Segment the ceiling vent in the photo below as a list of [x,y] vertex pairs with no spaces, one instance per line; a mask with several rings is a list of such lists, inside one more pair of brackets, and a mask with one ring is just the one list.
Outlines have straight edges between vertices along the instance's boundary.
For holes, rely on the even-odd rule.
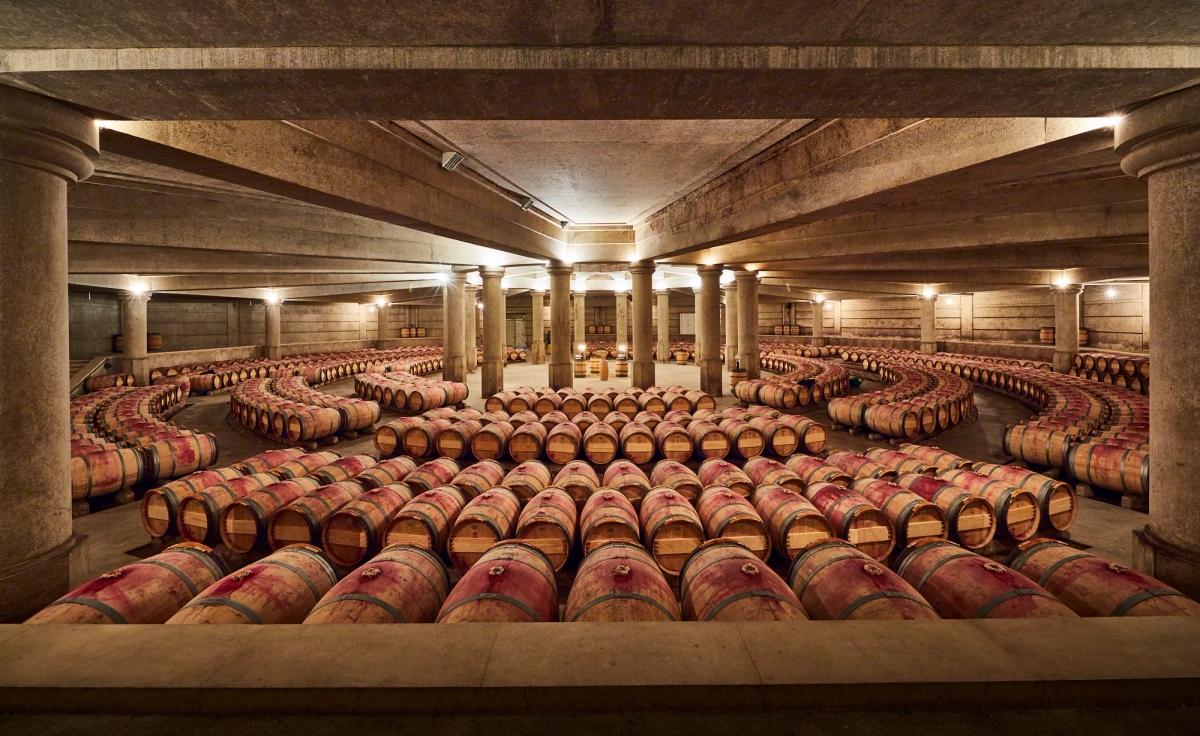
[[455,151],[442,151],[441,167],[448,171],[453,171],[463,159],[463,155]]

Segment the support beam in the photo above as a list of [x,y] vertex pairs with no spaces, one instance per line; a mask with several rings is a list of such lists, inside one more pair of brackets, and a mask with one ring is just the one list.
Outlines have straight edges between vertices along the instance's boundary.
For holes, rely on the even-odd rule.
[[1154,383],[1150,399],[1150,431],[1154,444],[1150,459],[1151,496],[1149,525],[1134,534],[1134,566],[1194,597],[1200,597],[1200,500],[1196,492],[1196,480],[1200,475],[1200,456],[1196,451],[1196,429],[1200,424],[1200,396],[1195,389],[1196,368],[1200,355],[1200,257],[1196,246],[1200,241],[1200,88],[1192,88],[1152,101],[1130,113],[1116,128],[1116,147],[1125,173],[1148,180],[1150,221],[1150,287],[1155,298],[1150,302],[1150,326],[1154,339],[1149,350]]
[[502,281],[505,271],[504,267],[484,266],[478,269],[483,281],[483,359],[481,379],[481,392],[483,397],[489,397],[504,390],[505,348],[505,323],[506,311],[502,285]]
[[938,351],[936,325],[936,310],[937,294],[931,294],[920,298],[920,353],[928,355],[932,355]]
[[739,361],[738,352],[738,345],[739,333],[737,285],[736,281],[732,281],[725,284],[725,301],[726,307],[725,318],[726,348],[725,352],[726,358],[726,367],[727,371],[733,371],[735,363]]
[[134,375],[136,386],[149,386],[149,371],[147,367],[147,304],[151,297],[148,293],[137,291],[125,291],[120,294],[121,312],[121,329],[124,342],[123,357],[123,371]]
[[529,362],[534,365],[541,365],[546,363],[545,347],[544,300],[546,292],[541,290],[535,290],[531,292],[532,310],[532,337],[529,347]]
[[656,267],[653,262],[635,262],[630,264],[629,270],[632,276],[633,328],[633,362],[631,368],[631,386],[645,389],[655,385],[655,367],[652,344],[653,316],[653,275]]
[[571,343],[571,315],[570,292],[573,266],[553,260],[547,268],[550,278],[551,318],[551,354],[549,368],[549,380],[551,388],[556,390],[566,387],[573,387],[573,370],[571,357],[574,349]]
[[273,360],[278,360],[281,356],[281,323],[282,303],[278,301],[267,301],[265,305],[265,342],[266,357]]
[[656,348],[657,362],[666,364],[671,358],[670,350],[669,295],[669,290],[664,289],[654,291],[657,301],[657,344]]
[[73,575],[86,574],[86,563],[72,531],[72,463],[69,453],[69,322],[67,288],[67,188],[90,175],[98,152],[97,131],[90,117],[39,96],[0,85],[0,263],[0,346],[0,506],[4,511],[0,518],[0,620],[20,619],[56,599],[71,587]]
[[702,265],[697,270],[701,283],[696,316],[698,349],[697,360],[700,370],[700,390],[715,396],[723,396],[722,366],[720,358],[720,280],[723,269],[722,265]]
[[824,309],[825,305],[823,302],[814,300],[811,304],[812,318],[813,323],[812,330],[812,345],[819,348],[825,344],[824,333]]
[[738,305],[737,309],[738,325],[738,349],[741,366],[749,380],[758,378],[760,374],[759,358],[758,279],[756,273],[745,271],[736,271]]
[[1053,358],[1053,367],[1056,372],[1067,373],[1073,366],[1073,361],[1079,350],[1080,304],[1080,295],[1083,291],[1083,286],[1078,284],[1069,284],[1057,287],[1054,294],[1055,312],[1055,352]]

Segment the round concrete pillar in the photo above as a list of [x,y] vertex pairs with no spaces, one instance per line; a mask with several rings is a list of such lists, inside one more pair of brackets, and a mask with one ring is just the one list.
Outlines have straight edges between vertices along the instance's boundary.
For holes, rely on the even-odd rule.
[[1150,524],[1134,535],[1133,565],[1195,597],[1200,597],[1200,498],[1195,487],[1200,474],[1200,454],[1196,450],[1195,432],[1200,423],[1200,395],[1195,386],[1196,366],[1200,360],[1200,260],[1200,110],[1200,88],[1194,87],[1146,103],[1121,120],[1116,127],[1116,146],[1125,173],[1148,179],[1150,287],[1154,297],[1150,304],[1150,332],[1155,336],[1150,348],[1153,391],[1150,396],[1150,431],[1154,443],[1150,458]]
[[812,317],[813,323],[812,332],[813,338],[812,343],[814,347],[820,347],[825,344],[824,335],[824,309],[825,305],[823,302],[814,300],[812,303]]
[[700,370],[700,386],[701,390],[714,396],[721,396],[723,392],[722,381],[722,366],[720,358],[720,311],[719,306],[721,265],[701,265],[697,270],[701,283],[696,318],[698,343],[697,360]]
[[927,355],[931,355],[937,352],[936,322],[936,308],[937,294],[920,297],[920,352]]
[[694,332],[694,350],[698,367],[701,353],[707,336],[704,333],[701,315],[704,310],[703,302],[704,298],[702,291],[702,287],[698,286],[692,289],[694,306],[693,312]]
[[531,292],[532,306],[532,338],[529,345],[529,362],[534,365],[540,365],[546,363],[545,347],[544,301],[545,291],[536,290]]
[[67,187],[91,175],[98,152],[98,129],[89,117],[34,94],[0,84],[0,262],[0,346],[0,495],[0,621],[24,617],[68,591],[73,573],[87,575],[86,560],[72,532],[69,397],[69,327],[67,273]]
[[657,312],[656,316],[657,326],[657,343],[656,350],[658,363],[667,363],[671,359],[670,342],[670,327],[669,290],[656,290],[654,293],[657,300]]
[[459,382],[465,381],[466,371],[464,348],[465,300],[466,272],[452,272],[447,275],[443,302],[445,313],[444,317],[445,333],[443,340],[443,380]]
[[120,294],[121,314],[121,329],[124,342],[123,359],[123,370],[134,376],[136,385],[141,386],[149,386],[149,374],[147,366],[147,305],[150,297],[149,293],[138,291],[125,291]]
[[1054,292],[1055,312],[1055,352],[1053,358],[1053,369],[1059,373],[1067,373],[1073,366],[1073,361],[1079,350],[1079,305],[1080,295],[1083,291],[1083,286],[1078,284],[1069,284],[1056,287]]
[[387,302],[380,304],[376,303],[377,335],[377,341],[383,341],[390,338],[390,319],[391,307]]
[[570,286],[573,267],[559,262],[554,262],[546,268],[550,276],[551,322],[551,351],[549,367],[549,384],[555,390],[566,387],[573,387],[573,371],[571,358],[574,349],[571,340],[570,324],[571,320]]
[[573,295],[574,313],[574,337],[575,341],[572,347],[573,353],[583,350],[580,346],[585,346],[587,342],[586,321],[586,292],[575,292]]
[[479,269],[483,282],[483,361],[481,379],[481,392],[483,397],[489,397],[504,390],[505,346],[505,322],[506,310],[502,282],[505,271],[503,267],[484,266]]
[[278,301],[266,301],[265,306],[265,328],[264,343],[267,359],[278,360],[281,355],[281,318],[282,304]]
[[736,274],[738,305],[737,309],[738,327],[738,342],[739,358],[742,369],[746,371],[747,378],[752,379],[758,378],[760,374],[759,361],[758,278],[756,273],[739,270]]
[[726,332],[725,339],[726,370],[733,371],[735,362],[738,358],[738,346],[737,289],[736,282],[730,282],[725,285],[725,328]]
[[628,293],[621,291],[615,292],[616,310],[616,318],[615,345],[618,352],[624,351],[626,354],[629,349],[628,329],[629,319],[629,309]]
[[655,267],[652,262],[636,262],[629,265],[632,276],[633,328],[632,342],[633,346],[633,360],[631,368],[631,386],[646,389],[655,384],[655,368],[652,343],[653,318],[652,295],[652,284]]
[[477,298],[478,286],[468,283],[464,285],[463,331],[464,354],[465,372],[474,373],[478,366],[477,321],[478,317]]

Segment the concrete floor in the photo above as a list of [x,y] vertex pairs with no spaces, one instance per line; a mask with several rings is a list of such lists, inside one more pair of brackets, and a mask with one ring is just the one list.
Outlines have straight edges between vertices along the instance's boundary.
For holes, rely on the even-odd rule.
[[[134,561],[147,553],[138,550],[151,542],[140,521],[137,503],[120,506],[100,507],[91,514],[75,520],[75,533],[87,536],[91,576]],[[1028,418],[1030,409],[1000,394],[981,390],[975,394],[979,417],[972,425],[953,428],[945,437],[931,443],[968,458],[998,462],[1012,460],[999,449],[1005,425]],[[1103,557],[1127,563],[1131,561],[1132,531],[1146,526],[1148,515],[1094,499],[1080,498],[1080,516],[1070,532],[1071,543]],[[189,398],[189,406],[173,418],[180,425],[217,434],[221,465],[228,465],[268,449],[261,441],[232,430],[226,422],[229,401],[228,392]],[[693,364],[682,366],[672,363],[656,365],[659,386],[699,387],[699,369]],[[506,387],[526,385],[536,388],[547,385],[547,366],[514,363],[505,368]],[[828,446],[857,452],[880,444],[861,437],[831,431]],[[628,388],[630,379],[613,377],[610,364],[610,378],[603,383],[594,377],[576,380],[576,388]],[[366,436],[331,447],[344,454],[374,452],[373,437]],[[482,410],[485,397],[480,395],[480,371],[467,375],[470,392],[466,405]],[[352,395],[354,382],[349,379],[323,386],[323,390],[336,395]],[[825,424],[829,423],[823,407],[816,407],[803,413]],[[718,409],[737,404],[737,400],[730,393],[716,399]],[[397,417],[385,411],[381,424]],[[877,387],[867,383],[862,390],[872,390]],[[727,373],[722,384],[728,387]]]

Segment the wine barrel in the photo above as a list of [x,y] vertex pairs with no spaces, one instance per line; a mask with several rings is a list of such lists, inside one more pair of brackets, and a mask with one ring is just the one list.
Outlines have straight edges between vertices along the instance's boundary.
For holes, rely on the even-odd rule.
[[337,452],[325,452],[311,453],[303,455],[270,469],[266,472],[281,480],[287,480],[308,475],[341,458]]
[[875,462],[893,471],[898,475],[908,473],[918,473],[932,476],[937,474],[938,467],[925,464],[923,461],[909,454],[882,448],[870,448],[862,454]]
[[587,400],[583,394],[577,393],[572,393],[563,397],[560,410],[566,417],[568,421],[572,419],[578,414],[586,410],[586,404]]
[[828,436],[826,428],[822,425],[808,418],[795,415],[783,415],[775,419],[780,422],[792,428],[797,435],[800,449],[810,454],[818,453],[824,450],[827,444]]
[[1023,468],[1006,465],[979,463],[974,468],[975,472],[1002,480],[1016,487],[1033,492],[1037,498],[1043,525],[1058,531],[1066,531],[1073,525],[1078,513],[1078,500],[1074,487],[1062,481],[1056,480]]
[[146,492],[141,503],[140,513],[143,526],[152,537],[163,537],[176,527],[180,500],[214,485],[241,477],[241,471],[232,467],[217,469],[200,471]]
[[388,547],[361,567],[345,577],[325,594],[305,619],[303,624],[327,624],[350,623],[368,624],[411,623],[432,623],[450,591],[450,581],[445,567],[435,554],[420,545],[398,544]]
[[372,455],[356,455],[338,459],[312,472],[310,476],[321,481],[325,484],[330,484],[348,481],[355,478],[362,472],[375,466],[378,462]]
[[297,499],[278,511],[268,522],[266,538],[272,549],[278,550],[291,544],[300,543],[314,545],[319,544],[323,526],[336,511],[346,504],[362,495],[364,491],[360,485],[350,480],[323,486]]
[[698,471],[698,476],[703,487],[721,486],[726,487],[745,497],[752,494],[756,485],[747,474],[728,461],[717,459],[710,459],[702,463]]
[[27,620],[29,624],[155,624],[165,622],[199,593],[229,573],[225,563],[205,545],[182,543],[169,547],[160,553],[105,573],[72,590]]
[[746,461],[742,470],[747,475],[754,486],[772,485],[781,485],[802,494],[807,484],[796,474],[781,463],[769,458],[760,456]]
[[729,539],[747,548],[762,560],[767,560],[771,551],[771,539],[766,525],[753,505],[742,495],[722,486],[716,485],[707,488],[700,494],[695,507],[704,527],[706,537],[710,539],[721,538]]
[[215,542],[219,537],[219,521],[223,510],[235,501],[276,482],[276,478],[270,474],[263,473],[240,477],[211,486],[180,500],[177,528],[179,535],[186,541],[201,543]]
[[507,452],[512,459],[520,463],[535,459],[543,453],[548,433],[546,426],[541,423],[534,422],[525,424],[513,431],[507,441]]
[[719,422],[720,429],[729,437],[732,452],[737,458],[748,459],[762,454],[765,448],[765,443],[762,432],[745,421],[734,419],[726,419]]
[[487,490],[500,484],[504,478],[505,472],[500,464],[493,460],[484,460],[467,467],[455,476],[451,484],[460,490],[469,499],[474,497]]
[[587,429],[594,424],[599,423],[600,420],[591,412],[585,410],[575,415],[570,421],[578,427],[581,432],[586,432]]
[[578,515],[575,501],[569,493],[557,487],[551,487],[537,494],[522,510],[516,526],[515,538],[527,542],[541,550],[551,562],[557,572],[564,567],[574,546]]
[[681,609],[685,620],[706,621],[806,620],[808,616],[794,593],[780,577],[748,549],[733,541],[725,539],[714,539],[703,544],[688,558],[680,572]]
[[491,422],[486,426],[471,431],[471,436],[469,442],[470,453],[480,460],[497,460],[502,458],[508,450],[508,446],[515,432],[513,425],[507,421]]
[[1065,467],[1067,463],[1067,453],[1075,436],[1067,432],[1024,424],[1018,424],[1007,427],[1002,442],[1002,449],[1008,454],[1032,464],[1049,467]]
[[600,487],[600,481],[594,469],[585,461],[580,460],[567,463],[558,473],[555,477],[552,485],[567,491],[576,502],[577,508],[581,509],[586,500]]
[[496,623],[553,622],[558,621],[559,605],[554,568],[544,554],[534,546],[518,540],[509,540],[497,544],[482,555],[476,565],[466,572],[447,598],[436,620],[440,623],[492,622]]
[[1149,479],[1150,465],[1149,452],[1097,443],[1084,442],[1071,444],[1065,457],[1065,466],[1070,474],[1089,485],[1130,494],[1148,495],[1149,491]]
[[385,530],[383,543],[388,546],[399,544],[414,544],[439,554],[444,549],[450,531],[468,500],[463,493],[453,486],[442,486],[417,495],[395,514]]
[[410,473],[416,468],[416,461],[406,456],[402,456],[385,460],[355,476],[354,480],[368,490],[402,481]]
[[391,520],[413,497],[411,489],[403,484],[394,484],[367,491],[333,513],[323,528],[321,536],[323,549],[333,562],[344,567],[354,567],[377,552],[381,547],[383,534]]
[[663,486],[673,489],[689,501],[694,500],[705,487],[700,478],[688,468],[682,464],[674,461],[662,461],[655,465],[650,475],[651,488]]
[[[439,456],[459,460],[471,455],[473,446],[472,441],[482,428],[481,423],[477,420],[466,420],[457,422],[446,428],[439,434],[435,442],[436,452]],[[493,424],[488,427],[497,426]]]
[[584,453],[590,462],[600,465],[605,465],[613,461],[619,451],[619,435],[613,427],[603,422],[598,422],[588,427],[583,436],[583,447]]
[[838,538],[848,541],[876,560],[885,560],[895,546],[895,532],[889,519],[883,513],[860,494],[850,489],[823,482],[809,484],[804,495],[829,521]]
[[640,424],[644,426],[653,433],[653,431],[662,420],[663,422],[663,417],[651,412],[643,411],[639,411],[633,418],[633,422]]
[[206,589],[164,623],[171,624],[255,624],[301,623],[316,604],[338,581],[337,573],[318,548],[308,545],[298,544],[286,547],[261,560],[224,577]]
[[512,399],[516,397],[517,393],[510,391],[503,391],[489,397],[485,400],[484,409],[486,412],[499,411],[509,411],[509,406]]
[[1042,327],[1039,331],[1039,342],[1043,344],[1055,344],[1055,327],[1051,326],[1049,327]]
[[638,395],[637,400],[639,411],[648,411],[661,417],[667,412],[667,405],[661,395],[647,391]]
[[842,540],[830,539],[810,545],[794,558],[789,571],[789,584],[809,615],[816,620],[908,620],[941,618],[908,582],[854,546]]
[[765,521],[771,539],[776,547],[788,558],[793,558],[803,549],[813,543],[833,536],[833,531],[827,519],[799,492],[779,485],[765,484],[757,488],[752,498],[753,504],[761,519]]
[[935,447],[910,444],[903,444],[897,449],[901,452],[912,456],[929,466],[946,469],[969,469],[974,466],[974,462]]
[[1128,567],[1072,548],[1057,540],[1035,539],[1020,544],[1011,554],[1006,562],[1009,567],[1036,582],[1077,614],[1084,617],[1200,615],[1200,604],[1161,582]]
[[72,499],[79,500],[108,494],[132,486],[141,480],[145,473],[145,455],[138,449],[125,448],[103,451],[70,458]]
[[799,402],[799,395],[794,387],[785,383],[767,382],[759,387],[758,394],[758,402],[773,408],[786,410],[794,408]]
[[411,428],[427,421],[419,417],[405,417],[388,423],[376,429],[374,440],[375,446],[382,456],[393,456],[403,449],[403,436]]
[[992,540],[997,528],[997,522],[995,512],[990,502],[942,479],[918,474],[904,474],[896,478],[896,484],[935,504],[945,512],[951,538],[967,549],[976,550],[983,548]]
[[750,424],[761,432],[763,437],[765,450],[770,453],[782,457],[791,456],[799,448],[799,438],[795,430],[779,421],[762,417],[755,417],[750,420]]
[[890,481],[897,477],[897,472],[875,462],[866,456],[842,451],[834,451],[826,454],[825,461],[838,467],[857,480],[867,478]]
[[277,511],[299,498],[320,488],[323,484],[309,476],[302,476],[298,478],[273,483],[230,503],[221,513],[218,528],[221,540],[234,552],[244,554],[265,542],[268,522]]
[[670,488],[657,487],[644,497],[639,512],[643,538],[657,563],[669,578],[678,576],[685,562],[694,550],[704,542],[703,526],[696,511],[684,496]]
[[406,455],[416,458],[421,458],[435,455],[438,440],[442,432],[452,426],[452,422],[447,419],[434,419],[414,426],[405,431],[402,440],[402,446]]
[[637,422],[630,422],[623,427],[619,434],[622,455],[627,459],[637,464],[647,463],[654,457],[656,450],[654,435],[645,425]]
[[554,392],[549,392],[540,395],[534,403],[533,409],[539,418],[544,417],[548,413],[561,410],[562,402],[562,397],[558,394]]
[[1036,534],[1041,515],[1036,496],[1031,492],[1017,488],[1005,481],[968,470],[941,470],[938,477],[987,500],[993,506],[1000,530],[1016,541],[1024,541]]
[[686,430],[679,425],[672,422],[662,421],[655,426],[652,433],[654,437],[657,450],[660,455],[668,460],[683,462],[691,458],[693,451],[693,443]]
[[703,410],[715,410],[715,399],[707,393],[697,390],[685,391],[684,395],[689,401],[690,407],[689,411],[693,412]]
[[596,416],[599,420],[603,420],[613,409],[613,403],[606,394],[595,394],[587,401],[587,410]]
[[706,459],[712,458],[723,459],[728,456],[730,449],[730,441],[715,423],[701,420],[693,420],[687,424],[687,431],[697,456]]
[[589,554],[598,547],[618,541],[640,543],[640,531],[638,515],[633,505],[625,495],[611,488],[600,488],[588,498],[579,516],[579,527],[583,550],[585,555]]
[[550,485],[552,476],[549,470],[541,463],[535,460],[524,461],[507,474],[500,485],[508,488],[518,496],[523,504]]
[[404,478],[404,483],[410,487],[415,493],[419,493],[450,484],[460,471],[459,465],[455,461],[448,458],[438,458],[420,465]]
[[1021,574],[946,540],[924,539],[910,545],[897,557],[896,570],[943,618],[971,619],[992,618],[1076,618],[1076,614],[1045,590]]
[[158,441],[142,447],[146,457],[146,466],[143,478],[156,480],[174,478],[204,469],[216,462],[218,455],[216,435],[211,434],[191,434]]
[[545,453],[548,459],[552,462],[561,464],[570,462],[578,456],[582,443],[582,433],[578,426],[570,422],[557,424],[548,434],[545,445]]
[[564,620],[570,622],[677,621],[682,617],[672,589],[649,553],[635,542],[613,541],[586,555],[580,565],[565,605]]
[[519,498],[507,488],[497,487],[487,491],[468,502],[459,515],[451,530],[447,547],[447,553],[452,563],[460,570],[465,572],[490,548],[501,541],[511,538],[520,508]]
[[616,489],[627,498],[635,509],[639,507],[642,499],[651,489],[652,485],[644,472],[631,462],[627,460],[616,460],[606,468],[600,486]]
[[891,522],[901,545],[926,537],[948,538],[949,531],[946,514],[940,507],[891,482],[864,478],[855,482],[851,488],[880,509]]

